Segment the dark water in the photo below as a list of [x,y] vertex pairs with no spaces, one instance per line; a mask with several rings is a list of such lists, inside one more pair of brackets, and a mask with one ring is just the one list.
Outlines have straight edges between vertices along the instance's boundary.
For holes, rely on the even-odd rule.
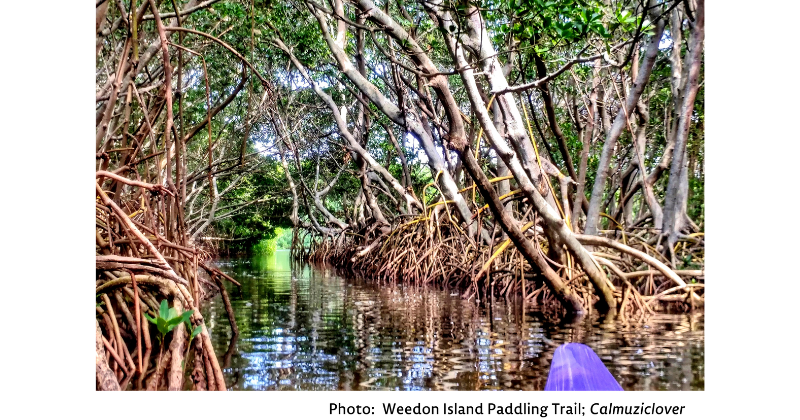
[[605,322],[596,315],[566,322],[553,320],[518,301],[466,302],[456,294],[438,290],[380,286],[365,281],[340,277],[333,270],[290,264],[288,252],[277,251],[276,255],[246,260],[221,260],[217,265],[242,283],[241,291],[228,285],[240,335],[231,347],[231,331],[219,295],[206,307],[205,314],[230,390],[494,390],[499,389],[543,390],[555,346],[570,341],[587,344],[597,353],[625,390],[702,390],[704,386],[704,314],[658,315],[624,321]]

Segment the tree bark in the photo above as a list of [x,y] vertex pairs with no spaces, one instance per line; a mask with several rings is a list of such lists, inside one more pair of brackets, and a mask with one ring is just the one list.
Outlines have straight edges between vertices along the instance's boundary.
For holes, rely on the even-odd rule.
[[105,347],[103,343],[103,336],[98,322],[96,319],[96,378],[98,382],[100,390],[107,391],[121,391],[119,383],[114,373],[110,368],[105,354]]
[[[547,229],[550,233],[559,243],[563,243],[576,258],[599,293],[604,306],[610,310],[616,310],[616,303],[607,278],[585,249],[577,241],[565,222],[545,200],[526,175],[519,160],[515,154],[505,143],[495,128],[489,116],[485,105],[480,97],[471,66],[467,63],[460,44],[448,34],[445,38],[453,56],[470,100],[489,141],[499,156],[507,165],[519,184],[523,192],[544,221]],[[502,217],[503,209],[499,208],[499,213],[494,213],[498,217]],[[505,231],[513,238],[516,232]],[[551,286],[556,290],[559,286],[555,285]],[[547,268],[539,267],[546,272]],[[531,262],[538,264],[535,259]],[[466,158],[462,152],[462,159]],[[480,176],[471,172],[473,176]],[[522,244],[517,246],[526,246]]]
[[575,201],[572,212],[572,218],[573,232],[579,232],[579,219],[583,211],[582,202],[586,200],[585,193],[585,185],[588,166],[588,160],[594,133],[598,131],[597,121],[597,117],[599,113],[597,108],[598,100],[598,90],[600,86],[600,79],[599,75],[601,63],[600,59],[596,59],[594,63],[592,85],[592,89],[589,96],[589,102],[587,112],[587,124],[583,126],[582,147],[579,163]]
[[[168,376],[168,389],[171,391],[179,391],[183,389],[184,378],[183,373],[184,349],[186,329],[184,323],[180,323],[172,331],[173,337],[170,344],[171,360]],[[179,314],[183,314],[184,309],[180,299],[176,297],[173,301],[173,307]]]
[[693,112],[695,100],[699,86],[699,77],[704,35],[704,0],[697,0],[697,7],[687,61],[688,70],[677,128],[675,145],[664,207],[664,218],[662,228],[662,233],[667,240],[664,250],[665,255],[669,255],[674,267],[675,261],[673,250],[678,234],[682,228],[685,221],[686,202],[688,194],[688,184],[686,150],[689,128],[692,123],[691,117]]
[[[454,203],[459,216],[466,225],[470,233],[474,233],[476,228],[472,223],[472,213],[469,209],[464,199],[458,192],[458,187],[444,163],[434,144],[433,140],[428,134],[419,120],[406,118],[397,106],[392,103],[370,82],[360,74],[350,61],[343,49],[338,46],[330,35],[326,17],[312,5],[307,3],[312,13],[318,21],[322,34],[338,65],[341,72],[386,115],[398,125],[409,128],[413,134],[420,142],[428,158],[430,167],[435,179],[438,175],[442,191],[447,199]],[[454,138],[449,141],[454,144]]]
[[665,25],[664,20],[659,20],[655,23],[656,27],[654,35],[650,39],[643,62],[635,81],[629,92],[623,108],[617,115],[608,133],[600,156],[598,169],[592,191],[585,230],[585,234],[596,235],[598,231],[599,216],[607,178],[610,170],[611,160],[617,141],[624,129],[649,79],[658,52],[658,48]]

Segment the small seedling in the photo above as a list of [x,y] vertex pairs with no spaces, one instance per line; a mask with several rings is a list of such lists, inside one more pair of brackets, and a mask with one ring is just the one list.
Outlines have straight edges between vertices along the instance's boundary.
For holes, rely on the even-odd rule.
[[[164,337],[177,326],[183,322],[190,323],[190,318],[194,310],[188,310],[179,315],[175,308],[169,308],[167,300],[165,298],[161,303],[157,316],[154,318],[146,314],[145,315],[148,321],[156,325],[160,335],[159,339],[161,344],[160,347],[156,376],[160,371],[161,357],[164,346]],[[196,335],[194,331],[192,331],[192,338]],[[156,383],[158,383],[158,378],[156,378]]]
[[185,363],[188,358],[191,347],[192,340],[202,332],[202,325],[196,325],[193,330],[191,323],[188,319],[184,322],[186,323],[187,331],[191,331],[189,341],[187,345],[187,349],[186,354],[182,363],[182,369],[185,369]]
[[155,318],[151,317],[145,313],[145,317],[149,320],[148,321],[156,325],[159,331],[162,342],[164,337],[178,325],[182,322],[188,322],[194,310],[188,310],[179,315],[175,308],[169,308],[166,299],[162,300],[159,312]]

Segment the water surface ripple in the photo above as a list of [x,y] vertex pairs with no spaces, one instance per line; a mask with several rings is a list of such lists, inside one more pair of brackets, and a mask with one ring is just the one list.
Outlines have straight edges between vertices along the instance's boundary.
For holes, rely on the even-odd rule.
[[206,322],[211,332],[217,356],[222,360],[227,385],[233,390],[497,390],[502,389],[543,390],[555,346],[569,341],[587,344],[597,353],[625,390],[702,390],[704,386],[704,313],[653,316],[609,322],[596,315],[570,321],[553,320],[516,300],[495,299],[491,302],[466,301],[453,292],[432,289],[381,285],[338,275],[333,269],[290,264],[289,252],[279,251],[274,255],[241,260],[219,260],[218,266],[242,283],[241,291],[227,283],[240,334],[231,346],[231,330],[219,295],[204,308]]

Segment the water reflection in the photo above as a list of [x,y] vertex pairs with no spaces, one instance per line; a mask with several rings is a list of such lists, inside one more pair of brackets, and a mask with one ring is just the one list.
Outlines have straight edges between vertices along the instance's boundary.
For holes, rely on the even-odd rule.
[[702,390],[704,386],[704,314],[656,315],[645,318],[609,321],[595,315],[569,321],[554,321],[517,301],[498,300],[478,303],[461,299],[455,292],[376,284],[357,279],[345,279],[330,269],[290,264],[288,252],[278,251],[275,255],[247,260],[222,260],[217,265],[242,283],[241,290],[228,287],[241,336],[231,342],[231,332],[220,297],[216,297],[204,310],[218,356],[222,355],[227,384],[234,390],[469,390],[504,389],[543,390],[555,346],[570,341],[585,343],[595,350],[625,390]]

